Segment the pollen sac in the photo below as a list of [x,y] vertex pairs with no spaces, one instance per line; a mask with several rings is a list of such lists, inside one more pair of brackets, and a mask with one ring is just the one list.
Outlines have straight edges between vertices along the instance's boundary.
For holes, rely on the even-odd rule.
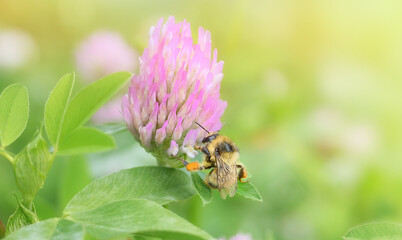
[[158,158],[158,163],[170,166],[181,166],[181,162],[173,156],[194,158],[197,153],[194,149],[194,145],[205,137],[206,133],[194,123],[198,122],[211,132],[219,131],[222,125],[220,119],[226,109],[227,103],[220,99],[220,83],[223,77],[222,70],[224,61],[218,61],[216,48],[211,55],[211,33],[200,26],[198,33],[198,40],[196,44],[193,40],[190,25],[186,20],[176,23],[174,17],[170,16],[164,24],[163,18],[157,22],[156,26],[152,26],[149,32],[149,44],[140,58],[140,66],[139,73],[132,78],[128,93],[122,103],[122,112],[128,128],[145,149]]

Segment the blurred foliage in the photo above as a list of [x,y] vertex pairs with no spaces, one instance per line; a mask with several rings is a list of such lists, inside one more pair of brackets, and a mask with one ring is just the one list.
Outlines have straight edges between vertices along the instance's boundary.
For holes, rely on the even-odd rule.
[[[195,36],[199,25],[211,31],[213,47],[218,48],[218,58],[225,60],[224,75],[221,90],[223,98],[228,101],[222,133],[231,137],[241,149],[241,161],[245,163],[252,176],[252,182],[261,192],[264,202],[260,203],[238,197],[222,200],[217,192],[213,191],[213,201],[204,207],[198,197],[167,205],[174,211],[214,236],[231,236],[239,232],[251,233],[255,239],[340,239],[350,227],[376,219],[402,222],[402,194],[399,190],[402,180],[401,169],[402,120],[401,95],[402,61],[402,2],[397,0],[377,1],[298,1],[294,0],[248,1],[130,1],[60,0],[39,2],[32,0],[2,0],[0,8],[0,33],[8,29],[17,29],[31,35],[34,45],[31,58],[19,68],[0,68],[0,91],[12,83],[19,82],[27,86],[30,98],[30,116],[27,129],[18,140],[10,146],[10,150],[17,152],[31,139],[43,116],[43,107],[48,94],[62,74],[76,70],[74,52],[79,43],[94,31],[104,29],[118,32],[140,53],[147,45],[149,28],[161,17],[173,15],[179,20],[186,19],[190,22]],[[127,167],[155,164],[155,160],[141,149],[128,133],[116,133],[118,150],[89,156],[89,162],[82,157],[56,158],[44,187],[34,200],[40,220],[60,215],[68,199],[94,178]],[[13,193],[18,194],[11,167],[7,160],[0,156],[0,219],[5,222],[17,206]]]
[[391,223],[383,222],[374,222],[370,223],[364,224],[354,227],[350,231],[342,238],[346,240],[361,239],[399,239],[402,234],[402,229],[400,224]]

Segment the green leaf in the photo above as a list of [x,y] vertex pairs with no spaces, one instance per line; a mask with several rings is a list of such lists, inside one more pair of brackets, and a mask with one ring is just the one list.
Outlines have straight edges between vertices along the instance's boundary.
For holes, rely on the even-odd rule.
[[131,79],[131,74],[127,72],[119,72],[107,76],[95,82],[83,89],[72,99],[70,104],[67,109],[62,127],[60,139],[61,141],[64,139],[75,130],[81,126],[90,119],[91,116],[117,92],[121,88]]
[[183,172],[177,169],[151,166],[153,167],[140,167],[124,170],[96,180],[91,183],[75,196],[67,205],[64,211],[65,216],[73,212],[82,211],[86,211],[97,208],[105,204],[120,200],[141,198],[157,202],[159,204],[165,204],[174,201],[186,199],[194,195],[195,193],[189,177]]
[[35,206],[32,202],[28,204],[28,207],[25,207],[19,200],[18,202],[18,206],[15,212],[8,218],[6,233],[7,235],[23,227],[34,223],[39,222],[39,220],[36,214]]
[[19,230],[7,236],[4,240],[19,240],[23,239],[36,240],[68,240],[73,239],[75,240],[84,239],[84,231],[82,225],[65,219],[52,218],[47,220],[30,225]]
[[212,201],[212,190],[205,184],[203,180],[199,175],[198,173],[194,172],[191,174],[192,181],[196,190],[202,201],[204,206]]
[[161,240],[161,238],[152,237],[139,235],[133,235],[132,238],[134,240]]
[[74,85],[75,81],[75,73],[70,73],[63,76],[58,82],[55,87],[50,94],[48,99],[45,105],[45,112],[44,119],[46,131],[50,141],[54,146],[58,145],[61,128],[64,121],[65,114],[68,107]]
[[63,170],[60,176],[60,184],[58,185],[59,197],[58,196],[59,202],[59,206],[65,207],[69,200],[70,200],[81,190],[87,185],[91,182],[92,178],[91,177],[87,160],[81,156],[76,156],[63,159],[58,159],[59,164],[63,164],[62,165]]
[[72,239],[77,240],[84,239],[120,239],[117,237],[128,237],[133,234],[143,236],[141,239],[150,239],[145,237],[159,237],[163,239],[187,240],[198,239],[213,239],[210,235],[186,221],[182,218],[151,201],[139,199],[134,199],[114,202],[104,205],[90,211],[72,213],[67,219],[62,219],[54,218],[30,225],[8,235],[4,240],[18,240],[22,239],[37,240],[56,240],[62,239],[68,240]]
[[38,190],[43,186],[47,173],[49,170],[53,161],[53,157],[49,153],[46,142],[43,138],[40,131],[36,136],[33,141],[28,144],[15,158],[15,164],[14,168],[17,184],[22,193],[23,199],[27,202],[32,202]]
[[115,144],[114,139],[110,136],[94,128],[82,127],[77,129],[62,142],[60,143],[58,155],[72,155],[89,153],[105,151],[115,148]]
[[353,228],[342,238],[348,240],[385,240],[402,239],[402,226],[401,224],[385,222],[375,222],[371,223],[367,223]]
[[253,200],[263,202],[262,197],[254,185],[253,185],[249,182],[238,182],[238,186],[237,193],[241,195],[246,198],[252,199]]
[[182,239],[188,240],[195,239],[212,239],[212,237],[202,230],[189,223],[184,219],[171,212],[151,201],[140,199],[134,199],[130,200],[125,200],[109,203],[88,211],[78,212],[71,213],[66,219],[81,223],[88,233],[98,239],[108,239],[127,236],[137,233],[145,236],[158,237],[163,237],[163,239],[173,239],[177,240]]
[[[189,177],[183,172],[177,169],[158,167],[140,167],[122,171],[94,181],[74,197],[68,204],[64,212],[64,219],[52,219],[25,227],[9,235],[6,239],[113,239],[117,239],[134,235],[142,239],[153,238],[185,240],[198,239],[213,239],[210,235],[165,208],[161,207],[158,203],[163,204],[171,201],[185,199],[195,194]],[[145,200],[150,199],[157,202]]]
[[14,142],[21,134],[24,130],[26,126],[28,120],[29,112],[29,102],[27,89],[22,85],[17,83],[9,86],[4,90],[0,96],[0,142],[3,147],[7,146]]

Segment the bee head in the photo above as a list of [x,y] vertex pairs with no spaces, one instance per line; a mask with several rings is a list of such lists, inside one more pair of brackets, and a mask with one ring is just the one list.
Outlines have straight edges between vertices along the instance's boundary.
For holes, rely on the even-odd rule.
[[208,143],[215,139],[218,135],[218,133],[216,132],[211,133],[207,130],[201,125],[197,122],[195,122],[196,124],[208,133],[208,135],[207,136],[203,138],[202,142],[203,144]]
[[215,139],[216,139],[216,138],[219,134],[216,132],[212,133],[210,133],[205,137],[203,138],[202,142],[203,144],[211,142]]

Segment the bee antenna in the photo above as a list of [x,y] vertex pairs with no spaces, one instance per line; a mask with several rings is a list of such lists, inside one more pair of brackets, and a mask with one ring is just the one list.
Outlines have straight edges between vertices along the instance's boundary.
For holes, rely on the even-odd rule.
[[195,122],[196,124],[208,133],[210,132],[207,130],[197,122]]

